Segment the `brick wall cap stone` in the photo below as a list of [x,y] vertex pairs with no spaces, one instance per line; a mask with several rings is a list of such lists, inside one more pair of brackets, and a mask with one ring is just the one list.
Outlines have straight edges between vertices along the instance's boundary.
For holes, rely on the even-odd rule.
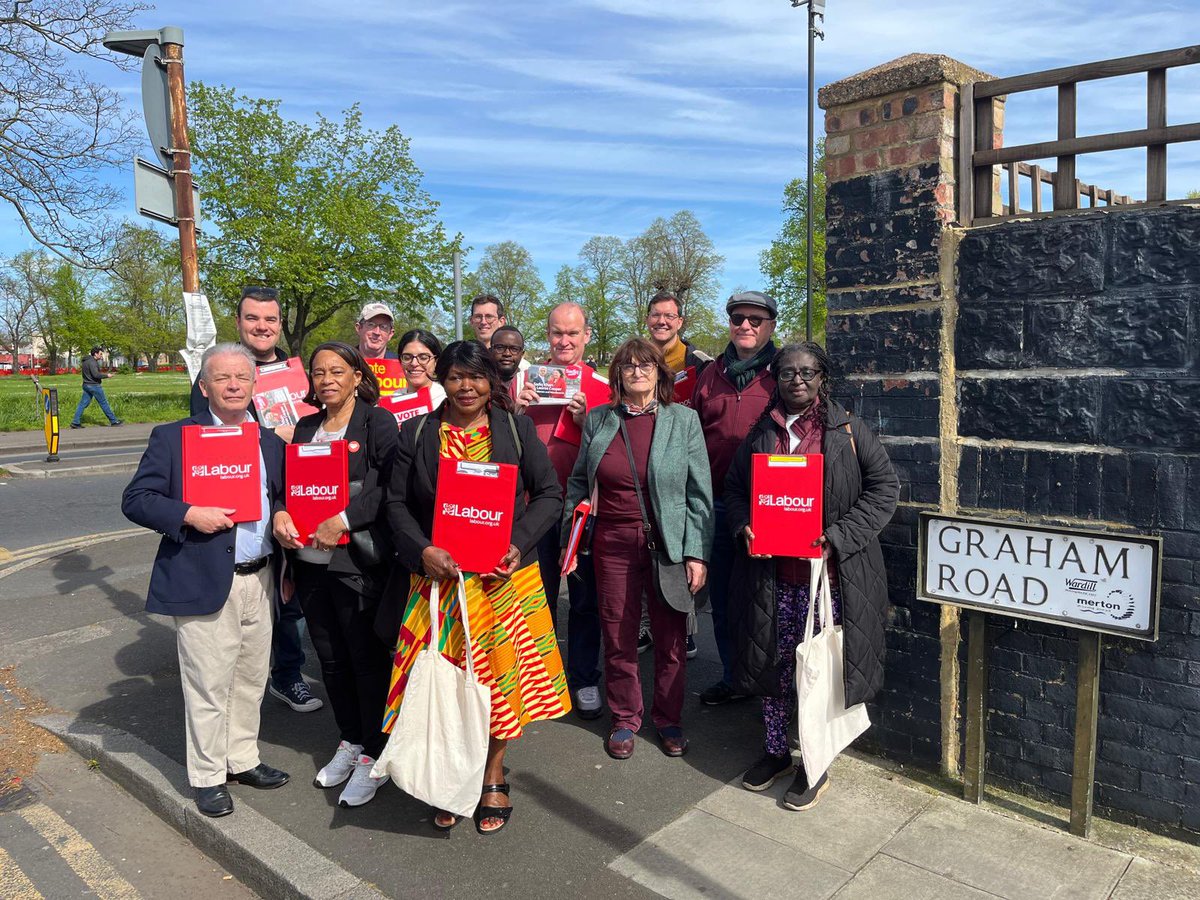
[[818,101],[822,110],[943,82],[960,86],[970,81],[991,81],[995,77],[945,55],[935,54],[911,53],[822,87],[818,93]]

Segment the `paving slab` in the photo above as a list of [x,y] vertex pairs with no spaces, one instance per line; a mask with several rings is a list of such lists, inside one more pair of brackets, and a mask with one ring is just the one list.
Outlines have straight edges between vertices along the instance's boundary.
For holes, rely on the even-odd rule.
[[1064,833],[1013,820],[956,799],[938,798],[883,848],[884,853],[956,881],[1015,900],[1027,900],[1034,897],[1053,897],[1057,900],[1102,900],[1107,899],[1133,857]]
[[831,896],[852,877],[850,873],[790,847],[700,810],[692,810],[611,863],[610,868],[662,896],[679,900],[687,898],[794,898],[802,895],[807,900],[822,900]]
[[835,894],[833,900],[992,900],[996,895],[969,887],[924,869],[881,854],[872,859],[854,878]]
[[915,816],[933,802],[934,797],[898,780],[891,780],[861,760],[842,755],[830,770],[830,786],[817,807],[801,814],[782,806],[782,799],[791,783],[791,775],[778,779],[768,791],[756,793],[741,787],[741,776],[703,800],[698,806],[705,811],[772,840],[804,851],[810,855],[848,871],[858,871]]
[[1200,897],[1200,874],[1141,859],[1135,857],[1112,895],[1112,900],[1195,900]]

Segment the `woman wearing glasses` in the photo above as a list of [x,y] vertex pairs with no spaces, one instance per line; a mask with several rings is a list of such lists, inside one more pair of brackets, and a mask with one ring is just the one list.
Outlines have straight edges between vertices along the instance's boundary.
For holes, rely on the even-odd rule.
[[596,492],[596,522],[592,546],[605,655],[605,685],[612,721],[605,749],[613,759],[629,759],[644,715],[637,646],[643,593],[647,596],[654,647],[654,684],[651,714],[664,754],[681,757],[688,749],[681,722],[685,683],[686,641],[695,616],[692,597],[705,585],[713,525],[711,479],[699,419],[692,409],[673,403],[674,377],[652,342],[634,337],[616,350],[610,370],[612,399],[609,405],[592,411],[585,420],[580,451],[567,485],[563,546],[576,504]]
[[432,408],[436,409],[446,397],[444,389],[434,378],[438,358],[443,350],[439,339],[431,333],[421,329],[412,329],[402,335],[398,345],[400,349],[399,357],[406,377],[409,392],[415,392],[423,388],[430,388]]
[[[877,536],[896,509],[899,492],[898,478],[880,441],[862,420],[851,415],[830,397],[831,358],[819,344],[806,342],[783,347],[770,366],[777,385],[772,404],[737,450],[725,482],[726,519],[738,546],[731,586],[730,611],[736,648],[732,687],[739,692],[763,696],[764,756],[743,775],[743,786],[760,792],[793,768],[787,726],[796,703],[795,650],[802,637],[810,598],[808,560],[750,555],[751,455],[756,454],[824,454],[823,533],[818,541],[833,577],[834,621],[843,625],[846,708],[871,699],[882,684],[888,580]],[[798,811],[814,807],[829,783],[826,773],[810,784],[802,762],[784,799],[784,806]]]

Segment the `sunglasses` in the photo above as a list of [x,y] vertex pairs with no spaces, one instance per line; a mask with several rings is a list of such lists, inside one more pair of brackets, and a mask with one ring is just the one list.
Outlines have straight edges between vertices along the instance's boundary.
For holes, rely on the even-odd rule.
[[761,326],[765,321],[771,320],[770,317],[751,315],[747,315],[739,313],[734,313],[729,315],[730,323],[736,327],[740,327],[744,322],[749,322],[752,327],[757,328]]

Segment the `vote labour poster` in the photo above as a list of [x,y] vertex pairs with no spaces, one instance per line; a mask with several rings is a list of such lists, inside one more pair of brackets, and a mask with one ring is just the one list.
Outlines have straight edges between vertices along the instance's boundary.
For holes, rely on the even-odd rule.
[[300,359],[295,356],[286,360],[257,367],[254,398],[256,409],[272,407],[272,398],[278,396],[273,393],[280,388],[286,388],[296,415],[301,417],[318,411],[316,407],[303,402],[303,398],[307,395],[309,388],[308,378]]
[[[343,439],[326,443],[290,444],[286,447],[285,469],[286,493],[285,504],[302,542],[309,547],[312,543],[311,536],[318,526],[327,519],[345,510],[348,503],[348,467],[347,444]],[[349,543],[349,534],[343,534],[337,543],[344,544]]]
[[374,374],[379,385],[381,397],[407,393],[407,381],[401,362],[397,359],[368,359],[366,362]]
[[808,558],[820,557],[821,549],[812,545],[822,534],[823,458],[821,454],[791,456],[752,454],[750,527],[755,537],[749,548],[753,554]]
[[439,462],[432,539],[434,545],[448,551],[463,572],[490,573],[498,565],[510,546],[518,469],[516,465],[455,460],[442,457]]
[[184,426],[182,430],[183,501],[189,505],[218,507],[236,510],[230,517],[233,522],[257,522],[263,518],[258,424],[249,422],[236,426]]
[[431,412],[432,408],[432,401],[431,392],[428,387],[424,387],[411,394],[397,394],[381,397],[377,405],[393,414],[398,426],[408,419]]

